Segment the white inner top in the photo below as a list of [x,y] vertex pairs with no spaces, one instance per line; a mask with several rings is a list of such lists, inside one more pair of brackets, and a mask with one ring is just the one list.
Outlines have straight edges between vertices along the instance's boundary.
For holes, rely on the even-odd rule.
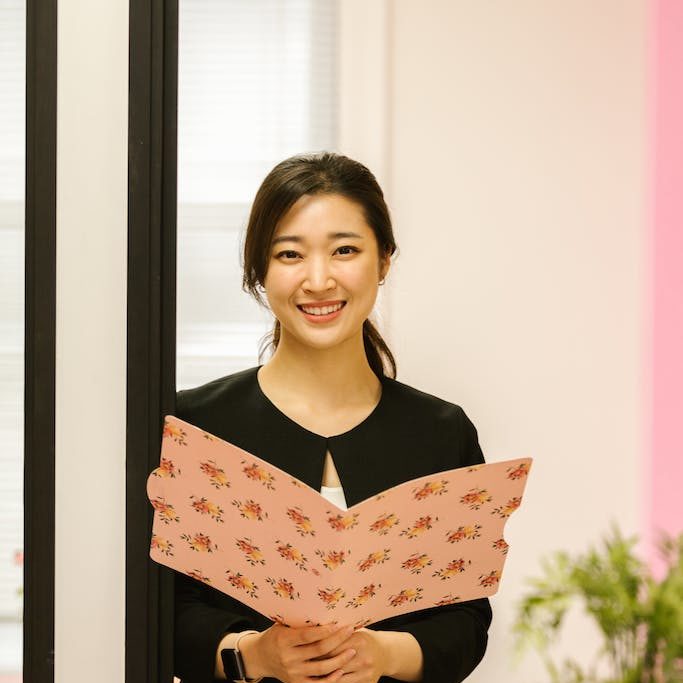
[[348,509],[345,498],[342,486],[328,487],[323,485],[320,492],[323,497],[341,509]]

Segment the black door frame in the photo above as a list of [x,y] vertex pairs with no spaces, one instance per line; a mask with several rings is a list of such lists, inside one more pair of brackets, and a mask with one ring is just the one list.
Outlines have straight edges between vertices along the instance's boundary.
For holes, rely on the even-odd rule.
[[54,511],[55,499],[55,363],[56,279],[56,151],[57,65],[57,0],[26,0],[26,114],[25,177],[25,264],[24,375],[24,458],[23,673],[24,680],[33,683],[54,683],[54,613],[55,543]]
[[178,0],[130,0],[129,89],[128,270],[126,501],[126,632],[125,679],[127,683],[169,683],[172,679],[173,649],[173,571],[150,560],[149,548],[153,511],[146,495],[146,479],[159,462],[163,416],[175,411],[176,322],[176,224]]

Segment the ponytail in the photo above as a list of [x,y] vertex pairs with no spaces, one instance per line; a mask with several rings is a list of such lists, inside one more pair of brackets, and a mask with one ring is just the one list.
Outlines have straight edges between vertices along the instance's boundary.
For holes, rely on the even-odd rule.
[[[395,379],[396,375],[396,363],[393,355],[377,329],[370,320],[366,319],[363,324],[363,344],[368,362],[372,370],[378,378],[388,376]],[[265,335],[260,344],[258,358],[259,365],[266,350],[271,346],[274,353],[280,339],[280,321],[276,319],[273,329]],[[389,373],[385,373],[385,361],[388,366]]]

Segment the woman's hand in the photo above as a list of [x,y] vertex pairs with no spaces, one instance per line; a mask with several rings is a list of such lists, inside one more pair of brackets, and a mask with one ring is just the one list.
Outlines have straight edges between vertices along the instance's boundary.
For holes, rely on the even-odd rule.
[[388,674],[388,660],[389,654],[380,632],[362,628],[357,630],[344,642],[329,653],[328,657],[334,657],[346,649],[351,648],[356,652],[354,657],[344,664],[344,673],[341,683],[376,683],[381,676]]
[[318,683],[336,683],[346,671],[346,666],[356,653],[351,645],[345,644],[353,633],[353,626],[341,627],[333,625],[293,628],[276,623],[253,638],[246,636],[241,647],[249,677],[270,676],[286,683],[310,683],[314,680]]

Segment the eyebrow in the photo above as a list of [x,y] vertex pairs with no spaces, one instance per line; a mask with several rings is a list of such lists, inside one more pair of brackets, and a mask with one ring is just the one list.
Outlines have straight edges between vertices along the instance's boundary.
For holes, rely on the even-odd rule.
[[[353,238],[363,239],[363,236],[357,233],[356,232],[345,232],[332,232],[327,235],[328,239]],[[295,235],[283,235],[272,239],[272,245],[274,245],[286,241],[291,241],[297,243],[305,242],[303,237]]]

